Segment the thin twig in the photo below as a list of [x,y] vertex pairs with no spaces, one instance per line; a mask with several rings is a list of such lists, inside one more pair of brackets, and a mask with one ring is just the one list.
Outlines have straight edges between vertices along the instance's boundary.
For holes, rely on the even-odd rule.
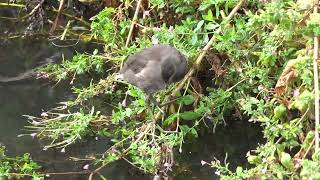
[[92,172],[90,174],[88,180],[92,180],[95,173],[96,174],[97,173],[103,168],[107,165],[109,164],[107,163],[100,166],[100,167],[96,169]]
[[[87,26],[90,26],[91,24],[83,19],[72,15],[65,12],[62,12],[60,13],[67,17],[74,19],[81,22]],[[59,10],[54,9],[51,11],[55,12],[59,12]]]
[[53,33],[55,30],[58,23],[60,14],[61,14],[64,3],[65,0],[60,0],[60,2],[58,12],[56,16],[55,20],[50,30],[50,33]]
[[69,28],[71,21],[69,20],[62,35],[61,36],[60,40],[63,41],[65,38],[67,32]]
[[[197,68],[201,63],[208,50],[210,49],[211,45],[214,41],[216,37],[216,36],[213,35],[212,37],[203,49],[201,53],[196,60],[194,65],[188,72],[180,83],[176,88],[170,95],[165,98],[165,102],[169,101],[170,97],[175,97],[178,92],[184,87],[184,85],[193,74]],[[233,9],[223,22],[220,24],[225,24],[229,22],[240,8],[245,1],[246,0],[241,0]],[[216,34],[220,34],[222,30],[221,26],[216,30]],[[156,116],[156,119],[161,116],[159,112]]]
[[[91,172],[87,170],[85,170],[83,171],[67,172],[62,172],[58,173],[58,172],[47,173],[41,174],[37,174],[40,176],[61,175],[73,175],[88,174]],[[33,174],[29,174],[25,173],[26,174],[20,173],[22,174],[18,173],[9,173],[10,176],[19,177],[24,176],[33,177]]]
[[[315,100],[315,151],[318,151],[319,149],[319,134],[318,130],[319,126],[319,83],[318,66],[317,61],[319,57],[318,51],[319,47],[319,40],[318,36],[315,35],[314,38],[314,43],[313,60],[313,64],[314,78],[314,82]],[[318,10],[318,7],[317,6],[319,2],[318,1],[314,7],[313,13],[316,14],[317,14]]]
[[69,172],[54,173],[47,173],[44,175],[69,175],[84,174],[88,174],[91,172],[89,170],[85,170],[83,171]]
[[[19,18],[7,17],[1,16],[0,19],[13,20],[17,20]],[[20,37],[19,35],[18,37]]]
[[244,81],[248,79],[245,78],[243,79],[242,80],[238,82],[234,85],[226,90],[228,93],[230,91],[238,85]]
[[125,47],[128,47],[133,31],[135,23],[136,22],[140,7],[142,0],[138,0],[134,16],[132,20],[132,21],[129,32],[126,42]]
[[44,1],[42,1],[42,3],[40,3],[32,9],[32,11],[28,14],[22,17],[22,19],[24,19],[31,16],[39,9]]
[[[139,134],[139,136],[132,144],[138,143],[147,133],[151,130],[153,122],[150,122],[142,133]],[[129,146],[125,151],[124,150],[122,154],[126,155],[129,151],[131,148],[131,146]]]
[[22,4],[6,3],[0,3],[0,6],[5,6],[16,7],[23,8],[26,6]]
[[138,169],[143,172],[145,170],[143,169],[142,168],[137,166],[137,165],[134,164],[126,158],[124,157],[121,158],[124,160],[132,166],[136,168],[137,169]]
[[313,138],[313,139],[309,146],[305,152],[305,153],[302,159],[305,159],[311,149],[311,148],[315,141],[315,138]]

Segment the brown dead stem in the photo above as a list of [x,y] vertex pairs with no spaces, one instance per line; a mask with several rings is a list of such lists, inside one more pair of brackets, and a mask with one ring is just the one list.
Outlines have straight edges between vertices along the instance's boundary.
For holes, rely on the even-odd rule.
[[[314,38],[314,45],[313,58],[313,62],[314,80],[315,100],[315,151],[318,151],[319,149],[319,134],[318,130],[319,126],[319,81],[318,68],[318,64],[317,62],[319,58],[319,51],[318,53],[319,47],[319,37],[315,35]],[[316,14],[318,13],[318,6],[316,6],[320,3],[318,1],[314,7],[313,13]]]
[[61,0],[59,6],[58,12],[56,16],[55,20],[50,30],[50,33],[53,33],[55,30],[59,21],[59,17],[62,12],[62,10],[64,3],[65,0]]

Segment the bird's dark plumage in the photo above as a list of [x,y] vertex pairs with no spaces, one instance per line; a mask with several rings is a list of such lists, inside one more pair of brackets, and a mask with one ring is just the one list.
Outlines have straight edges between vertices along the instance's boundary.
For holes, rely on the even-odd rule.
[[146,94],[151,94],[159,90],[164,88],[168,85],[172,83],[176,82],[180,80],[184,77],[187,72],[187,63],[186,59],[178,50],[173,47],[169,45],[155,45],[130,56],[122,68],[119,72],[119,77],[125,80],[143,90]]

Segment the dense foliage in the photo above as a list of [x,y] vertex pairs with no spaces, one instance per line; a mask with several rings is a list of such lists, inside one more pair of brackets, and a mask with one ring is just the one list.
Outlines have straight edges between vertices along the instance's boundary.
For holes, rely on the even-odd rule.
[[[313,36],[320,34],[320,14],[312,14],[313,1],[276,0],[271,2],[254,0],[246,1],[229,23],[224,20],[238,2],[233,0],[174,0],[170,1],[158,0],[151,0],[142,5],[129,46],[126,45],[133,13],[136,5],[135,1],[121,1],[120,6],[108,7],[92,18],[91,28],[92,38],[101,41],[105,44],[104,52],[94,52],[91,56],[80,54],[59,65],[50,65],[40,70],[43,75],[57,81],[69,79],[73,81],[77,75],[102,72],[105,64],[112,67],[107,73],[107,77],[97,82],[93,81],[88,87],[72,87],[77,96],[73,101],[67,102],[63,106],[45,114],[41,118],[29,117],[33,128],[38,138],[49,138],[53,143],[46,147],[58,147],[63,148],[89,135],[94,134],[109,137],[115,143],[96,161],[105,165],[113,161],[123,158],[144,171],[155,174],[159,171],[166,173],[173,164],[173,148],[183,152],[182,145],[187,138],[198,138],[199,130],[205,128],[214,129],[218,123],[226,123],[224,118],[233,119],[242,118],[261,125],[266,142],[257,146],[255,150],[249,151],[247,155],[248,162],[252,164],[251,168],[237,167],[235,172],[229,169],[227,164],[222,164],[217,160],[202,163],[212,166],[222,179],[248,179],[252,178],[265,179],[320,179],[320,154],[314,150],[315,135],[314,112],[314,96],[312,62]],[[114,79],[114,74],[129,55],[155,43],[171,44],[187,56],[191,68],[202,49],[212,37],[216,38],[201,65],[197,65],[198,74],[188,79],[180,92],[176,94],[181,99],[170,104],[165,111],[169,114],[161,118],[162,113],[158,113],[161,126],[152,126],[149,115],[146,111],[145,96],[140,90],[130,85],[115,88],[115,83],[121,83]],[[113,109],[111,115],[92,106],[97,97],[103,98]],[[166,101],[168,96],[176,87],[172,85],[165,90],[157,94],[157,100]],[[130,96],[130,103],[121,102],[126,94]],[[215,33],[218,28],[222,29],[221,33]]]
[[31,159],[30,154],[26,153],[22,156],[12,157],[8,157],[5,153],[5,147],[1,146],[0,147],[0,179],[4,179],[5,177],[16,178],[18,179],[22,177],[29,176],[36,180],[44,179],[42,174],[37,173],[39,172],[40,166],[35,162]]

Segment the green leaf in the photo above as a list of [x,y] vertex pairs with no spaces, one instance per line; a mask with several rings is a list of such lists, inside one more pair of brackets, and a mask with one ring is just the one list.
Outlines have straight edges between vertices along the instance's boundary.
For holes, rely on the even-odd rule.
[[290,170],[294,169],[294,165],[291,157],[288,153],[282,152],[281,153],[280,161],[283,166]]
[[173,121],[179,116],[177,115],[179,114],[176,113],[172,114],[165,120],[163,124],[166,126],[171,125],[169,124],[173,123]]
[[216,13],[216,17],[218,18],[220,14],[219,6],[217,4],[215,7],[216,11],[215,9]]
[[286,114],[287,109],[286,108],[282,103],[281,105],[277,106],[274,110],[274,118],[277,119],[278,119],[285,116]]
[[240,166],[239,165],[236,169],[236,174],[238,175],[242,175],[243,173],[243,168]]
[[190,128],[186,125],[180,125],[179,128],[184,135],[185,135],[189,132]]
[[179,97],[178,103],[180,104],[189,105],[193,103],[194,101],[194,97],[190,95],[186,95],[188,96],[184,96],[180,98]]
[[259,156],[251,155],[247,157],[248,162],[251,164],[260,164],[262,161],[260,157]]
[[211,3],[201,3],[201,4],[198,9],[200,11],[202,11],[208,9],[210,7]]
[[320,162],[320,151],[316,151],[312,156],[312,160]]
[[212,23],[208,23],[208,25],[207,23],[205,27],[207,31],[208,30],[213,30],[217,28],[218,27],[220,26],[217,24]]
[[193,136],[191,137],[197,138],[198,136],[198,134],[195,128],[190,128],[190,129],[189,133]]
[[202,116],[197,113],[190,111],[185,111],[187,112],[180,113],[180,117],[184,120],[195,120],[199,118],[200,117]]
[[200,30],[204,23],[204,20],[200,20],[202,21],[199,21],[195,29],[194,28],[194,32],[196,32]]
[[307,149],[311,144],[313,140],[315,135],[313,131],[309,131],[306,136],[304,140],[304,141],[301,146],[303,149]]
[[192,35],[191,44],[194,45],[197,43],[198,39],[198,38],[197,34],[194,34]]
[[213,14],[211,10],[208,10],[208,11],[207,15],[203,15],[202,18],[205,20],[210,21],[214,21],[214,19]]
[[311,104],[312,102],[313,104],[314,97],[313,93],[307,90],[304,91],[296,98],[292,104],[290,104],[291,109],[292,108],[295,108],[299,110],[300,112],[304,112]]

